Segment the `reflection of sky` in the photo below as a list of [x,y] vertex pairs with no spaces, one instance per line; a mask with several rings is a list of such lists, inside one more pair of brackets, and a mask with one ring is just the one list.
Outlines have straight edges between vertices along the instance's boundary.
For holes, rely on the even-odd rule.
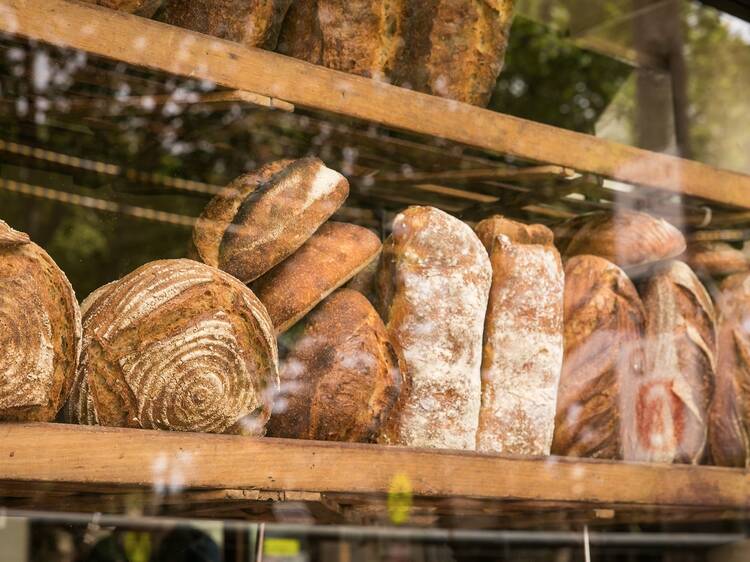
[[743,39],[746,44],[750,45],[750,23],[728,14],[721,14],[721,18],[731,32],[735,35]]

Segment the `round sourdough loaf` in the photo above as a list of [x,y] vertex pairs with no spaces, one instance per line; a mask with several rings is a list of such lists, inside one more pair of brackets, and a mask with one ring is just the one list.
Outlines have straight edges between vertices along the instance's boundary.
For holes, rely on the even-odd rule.
[[83,351],[74,391],[67,410],[72,421],[127,427],[261,435],[270,415],[272,396],[278,386],[277,351],[272,325],[264,307],[246,286],[220,270],[189,260],[163,260],[148,263],[123,278],[96,291],[85,301]]
[[402,385],[395,354],[388,340],[385,327],[374,309],[364,296],[350,289],[339,289],[320,304],[299,326],[290,338],[288,355],[281,362],[281,392],[268,427],[268,436],[324,440],[363,442],[372,441],[394,408]]
[[81,347],[81,320],[79,307],[72,288],[65,275],[43,249],[32,243],[26,234],[14,230],[0,220],[0,421],[52,421],[67,398],[73,381]]

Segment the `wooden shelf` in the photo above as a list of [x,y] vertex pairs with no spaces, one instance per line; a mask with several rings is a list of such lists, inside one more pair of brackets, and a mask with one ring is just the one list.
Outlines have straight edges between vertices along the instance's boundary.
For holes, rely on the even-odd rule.
[[47,509],[58,511],[133,513],[181,516],[335,523],[388,522],[388,493],[409,490],[410,523],[447,525],[467,528],[544,527],[584,523],[643,522],[735,518],[744,518],[750,505],[750,481],[747,471],[709,467],[654,465],[561,458],[513,458],[469,452],[440,451],[366,445],[76,426],[60,424],[0,424],[0,507],[12,509]]
[[270,99],[359,119],[391,128],[450,140],[495,154],[509,155],[530,162],[560,166],[632,184],[676,192],[724,205],[750,208],[750,176],[718,169],[699,163],[639,149],[419,93],[312,65],[271,52],[245,48],[239,45],[142,18],[65,0],[3,0],[3,10],[0,14],[0,30],[20,36],[78,49],[136,66],[209,81],[231,89],[252,93]]

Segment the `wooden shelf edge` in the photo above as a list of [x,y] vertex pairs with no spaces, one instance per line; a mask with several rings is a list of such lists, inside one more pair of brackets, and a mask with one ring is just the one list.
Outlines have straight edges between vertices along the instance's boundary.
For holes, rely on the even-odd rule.
[[350,116],[394,128],[447,139],[492,152],[596,174],[620,181],[667,190],[734,206],[750,208],[750,176],[667,155],[659,154],[460,103],[419,93],[313,65],[268,51],[245,48],[240,45],[135,16],[66,0],[0,0],[0,30],[49,43],[78,49],[133,65],[152,68],[174,74],[208,80],[233,89],[245,90],[298,105]]
[[0,425],[0,482],[69,487],[112,487],[149,490],[220,489],[248,489],[332,493],[388,495],[396,478],[408,484],[414,496],[428,496],[581,504],[746,509],[750,506],[748,473],[744,470],[676,465],[643,464],[562,458],[513,458],[469,452],[423,450],[384,446],[79,426],[29,423]]

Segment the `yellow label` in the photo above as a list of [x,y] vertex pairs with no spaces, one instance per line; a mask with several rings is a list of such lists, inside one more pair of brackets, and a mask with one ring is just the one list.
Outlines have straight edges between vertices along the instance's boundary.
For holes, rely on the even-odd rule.
[[127,558],[129,562],[148,562],[151,554],[151,542],[149,533],[133,532],[125,532],[123,539],[123,545]]
[[390,482],[387,504],[389,518],[393,524],[399,525],[408,521],[412,505],[412,486],[409,477],[402,473],[397,473]]
[[300,552],[300,543],[298,539],[284,538],[266,538],[264,541],[264,553],[269,556],[297,556]]

